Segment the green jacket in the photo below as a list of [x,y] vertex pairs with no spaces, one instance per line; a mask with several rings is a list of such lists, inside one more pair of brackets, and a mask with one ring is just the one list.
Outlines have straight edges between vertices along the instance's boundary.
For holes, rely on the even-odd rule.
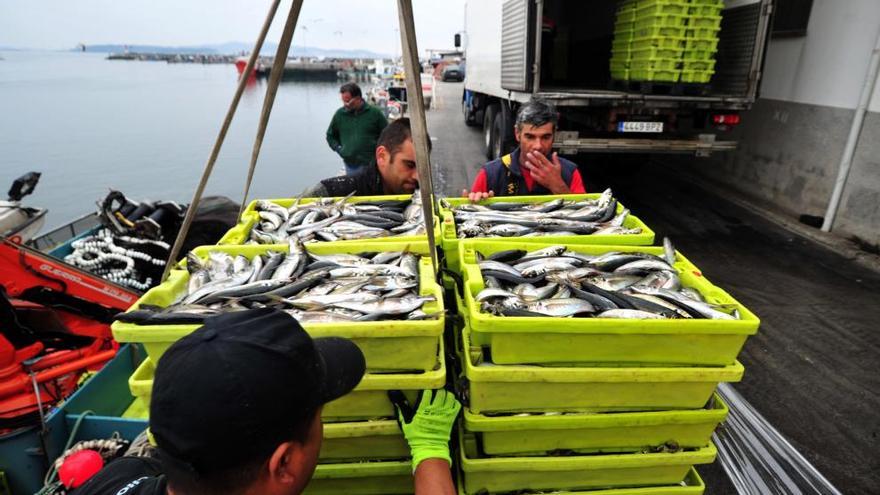
[[381,132],[388,123],[382,111],[378,108],[364,102],[362,107],[356,112],[347,112],[343,106],[337,110],[332,119],[326,133],[326,139],[330,147],[340,155],[346,164],[358,166],[368,165],[374,161],[376,143]]

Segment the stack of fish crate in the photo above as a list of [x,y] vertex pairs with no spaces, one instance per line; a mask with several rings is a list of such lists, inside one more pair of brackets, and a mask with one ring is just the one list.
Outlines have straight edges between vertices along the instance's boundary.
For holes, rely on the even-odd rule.
[[624,0],[618,7],[614,29],[614,40],[612,46],[612,55],[610,61],[610,70],[612,78],[618,80],[629,80],[631,49],[631,43],[633,39],[634,31],[634,23],[636,16],[636,0]]
[[722,18],[721,14],[724,7],[723,0],[690,0],[684,53],[680,81],[686,83],[709,83],[714,73],[715,63]]
[[[362,495],[411,494],[413,490],[409,448],[396,420],[396,412],[387,395],[388,390],[402,390],[414,404],[420,390],[444,388],[447,380],[442,336],[445,322],[442,287],[437,282],[425,235],[378,239],[306,243],[305,251],[328,262],[335,256],[362,255],[366,253],[401,253],[418,256],[418,286],[410,289],[421,297],[430,298],[421,308],[427,316],[423,319],[415,320],[373,318],[368,321],[303,321],[303,326],[312,337],[338,336],[351,339],[365,354],[367,372],[358,386],[349,394],[326,405],[323,410],[324,438],[318,466],[308,490],[309,494],[349,494]],[[128,311],[155,311],[163,317],[174,316],[172,308],[180,306],[182,295],[191,293],[189,264],[206,264],[217,256],[245,257],[251,264],[259,255],[268,260],[271,254],[280,253],[287,257],[295,244],[244,244],[261,219],[253,210],[245,214],[243,221],[226,236],[223,245],[205,246],[194,249],[186,261],[172,271],[168,279],[142,296]],[[117,321],[112,326],[116,341],[142,343],[148,356],[129,378],[129,387],[136,400],[131,410],[147,418],[156,363],[173,343],[198,328],[200,324],[183,321],[170,324],[159,324],[160,319],[149,323]],[[297,200],[271,200],[287,209],[296,202],[303,204],[320,203],[326,205],[337,201],[316,198]],[[356,198],[360,202],[398,201],[404,198]],[[372,277],[374,285],[382,277]],[[164,313],[155,308],[167,308]]]
[[[675,253],[673,266],[683,287],[699,292],[708,302],[738,313],[738,319],[621,319],[606,317],[499,316],[485,311],[477,297],[486,287],[480,260],[506,258],[517,252],[551,246],[550,240],[543,246],[507,240],[463,240],[459,245],[463,287],[456,295],[463,320],[456,340],[457,358],[464,369],[458,386],[466,401],[459,430],[460,449],[461,493],[468,495],[503,493],[543,493],[549,491],[601,490],[593,493],[629,493],[699,494],[705,489],[694,467],[713,462],[716,451],[710,440],[712,431],[727,415],[727,407],[714,392],[718,382],[737,382],[745,370],[735,359],[749,335],[756,333],[759,319],[725,292],[708,282],[699,270],[679,253]],[[564,248],[584,259],[614,252],[665,256],[662,247],[568,245]]]
[[679,80],[684,45],[686,24],[688,19],[688,0],[639,0],[636,5],[636,15],[630,65],[630,80],[639,81],[675,82]]

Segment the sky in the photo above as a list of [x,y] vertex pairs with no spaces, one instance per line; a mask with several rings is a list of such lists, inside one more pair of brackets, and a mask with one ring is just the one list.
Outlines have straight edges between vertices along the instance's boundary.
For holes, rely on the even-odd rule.
[[[0,0],[0,46],[20,48],[49,49],[68,49],[80,44],[142,44],[170,46],[185,46],[233,42],[254,42],[272,2],[266,0]],[[305,0],[294,37],[294,45],[334,49],[362,49],[389,54],[400,54],[399,26],[396,0]],[[419,50],[453,48],[453,34],[463,28],[465,0],[412,0]],[[292,0],[283,0],[269,35],[269,41],[277,41]]]

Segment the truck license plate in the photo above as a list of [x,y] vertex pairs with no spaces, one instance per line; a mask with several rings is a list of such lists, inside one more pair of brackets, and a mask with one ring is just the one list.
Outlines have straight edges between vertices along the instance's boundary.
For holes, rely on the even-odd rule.
[[618,122],[618,132],[631,132],[654,133],[663,133],[664,122],[641,122],[631,121],[629,122]]

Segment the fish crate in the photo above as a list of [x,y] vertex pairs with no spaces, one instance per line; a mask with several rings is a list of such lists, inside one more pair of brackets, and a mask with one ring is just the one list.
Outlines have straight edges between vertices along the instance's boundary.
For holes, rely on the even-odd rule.
[[676,15],[687,14],[689,10],[689,5],[687,0],[642,0],[638,5],[636,9],[637,17],[652,16],[656,15],[671,14]]
[[[278,199],[256,200],[251,201],[243,212],[239,223],[232,228],[218,241],[217,245],[241,245],[248,241],[252,230],[259,222],[259,215],[256,209],[257,201],[267,201],[286,208],[291,207],[297,199],[291,198]],[[315,241],[315,243],[338,243],[342,245],[355,245],[364,247],[379,244],[402,242],[418,242],[427,240],[426,234],[411,236],[394,236],[334,241]],[[328,198],[337,201],[344,200],[348,203],[354,204],[377,201],[393,201],[410,200],[413,195],[386,195],[384,196],[354,196],[347,199],[338,197]],[[299,204],[311,204],[325,198],[301,198]],[[435,236],[439,236],[439,223],[435,218]]]
[[668,26],[658,25],[650,26],[635,27],[633,30],[633,38],[679,38],[686,37],[687,27],[683,25]]
[[718,39],[718,33],[720,32],[720,28],[713,28],[703,27],[689,26],[684,30],[684,34],[687,38],[704,40],[705,39]]
[[630,67],[632,71],[680,71],[682,63],[680,59],[673,58],[667,59],[634,59],[631,62]]
[[682,70],[680,78],[683,83],[697,83],[702,84],[709,83],[714,74],[714,70]]
[[643,15],[638,15],[633,27],[637,32],[644,29],[661,28],[685,28],[689,19],[688,15],[666,14],[647,14]]
[[633,50],[640,50],[648,48],[655,48],[663,50],[674,50],[679,51],[685,48],[686,37],[644,37],[631,40],[631,46]]
[[[326,422],[344,422],[363,421],[381,418],[396,418],[396,411],[387,396],[388,390],[402,390],[412,402],[417,398],[420,391],[427,389],[440,389],[446,384],[446,371],[441,344],[439,353],[435,353],[435,367],[432,371],[417,373],[366,373],[358,385],[352,392],[323,406],[322,419]],[[148,356],[129,378],[129,387],[132,395],[141,400],[147,411],[149,408],[155,370],[155,361]]]
[[682,73],[689,72],[713,72],[716,64],[716,60],[685,60],[682,64]]
[[631,49],[631,57],[633,61],[637,61],[652,62],[656,61],[667,62],[671,61],[674,62],[678,61],[682,58],[684,50],[683,48],[673,48],[647,47],[645,48]]
[[381,420],[334,423],[328,423],[323,426],[323,440],[319,457],[319,462],[354,462],[366,459],[377,460],[406,459],[410,457],[410,449],[397,420]]
[[[637,487],[623,488],[593,489],[573,491],[569,490],[560,491],[555,489],[551,495],[703,495],[706,487],[696,470],[691,468],[684,480],[680,483],[666,486]],[[548,495],[545,490],[524,490],[516,491],[517,495]],[[467,495],[463,484],[464,478],[463,474],[458,472],[458,495]],[[480,495],[494,495],[487,491],[481,491]]]
[[711,57],[714,57],[717,52],[717,48],[719,42],[718,38],[689,38],[685,38],[685,51],[684,58],[688,58],[688,54],[691,52],[709,52]]
[[307,495],[406,495],[414,493],[412,469],[410,461],[388,461],[386,462],[364,462],[321,464],[317,466],[311,480],[303,493]]
[[728,407],[716,393],[704,408],[690,410],[635,412],[555,414],[538,413],[530,415],[500,416],[487,416],[474,413],[466,408],[463,413],[463,424],[468,431],[473,432],[480,441],[485,454],[495,456],[545,455],[560,451],[582,453],[621,453],[637,451],[657,451],[666,446],[681,448],[699,448],[710,444],[712,434],[719,423],[725,419],[728,413]]
[[549,412],[586,412],[591,413],[696,409],[704,407],[720,382],[739,382],[744,372],[743,366],[738,362],[725,367],[550,367],[530,365],[499,365],[487,362],[486,357],[479,347],[472,347],[469,329],[465,326],[461,333],[467,404],[471,412],[478,414]]
[[[761,320],[726,292],[710,283],[698,268],[677,251],[674,265],[683,286],[698,290],[709,303],[726,305],[738,309],[741,318],[736,320],[692,319],[654,319],[572,318],[497,316],[483,312],[474,298],[486,286],[476,259],[476,252],[486,256],[505,250],[525,248],[518,242],[489,242],[481,240],[466,240],[459,245],[464,285],[464,300],[467,307],[467,318],[476,345],[490,347],[493,364],[522,364],[616,366],[727,366],[734,363],[747,338],[757,332]],[[613,251],[626,252],[641,252],[663,256],[663,247],[563,245],[571,251],[588,255],[598,255]],[[543,246],[558,245],[546,240]],[[543,247],[529,245],[526,249]]]
[[690,15],[688,19],[688,27],[699,29],[709,29],[720,30],[722,18],[722,15]]
[[680,69],[663,69],[641,68],[635,68],[635,67],[630,70],[630,79],[634,81],[668,82],[677,82],[679,79]]
[[684,62],[700,61],[704,62],[709,61],[714,62],[717,51],[713,50],[698,50],[694,49],[696,50],[685,51],[683,57]]
[[[386,320],[337,323],[306,323],[302,325],[313,338],[334,336],[351,339],[364,353],[368,370],[381,371],[431,370],[435,366],[438,339],[443,333],[444,324],[443,289],[436,281],[427,243],[423,241],[363,245],[348,243],[315,243],[306,245],[306,251],[320,255],[362,252],[366,250],[407,251],[421,255],[419,295],[432,296],[437,300],[425,304],[423,310],[429,314],[438,313],[438,319],[418,321]],[[110,325],[115,339],[120,342],[137,342],[143,344],[149,356],[156,360],[175,342],[198,328],[199,324],[141,325],[117,321]],[[186,290],[190,274],[185,270],[173,269],[167,281],[145,293],[128,311],[133,311],[143,306],[168,307]],[[213,250],[236,256],[240,254],[250,259],[270,251],[288,252],[289,247],[285,245],[249,245],[245,246],[203,246],[195,249],[194,254],[203,259]]]
[[721,16],[724,8],[723,2],[719,2],[711,5],[690,5],[688,9],[688,14],[692,16]]
[[[642,245],[647,246],[653,244],[655,236],[654,232],[642,221],[634,215],[629,215],[622,226],[630,229],[641,228],[641,234],[586,235],[541,237],[522,237],[508,238],[504,237],[490,238],[478,238],[490,242],[514,242],[520,245],[545,244],[549,242],[555,243],[574,244]],[[459,259],[459,243],[466,239],[459,239],[452,210],[446,207],[441,203],[439,212],[442,219],[440,244],[446,258],[446,268],[457,272],[461,269]],[[602,194],[596,193],[587,194],[550,195],[536,196],[498,196],[481,201],[480,204],[489,204],[501,202],[512,202],[531,203],[546,202],[556,199],[560,199],[578,201],[587,199],[592,200],[598,199]],[[450,206],[459,206],[470,202],[465,198],[447,197],[443,200]],[[616,213],[621,213],[626,207],[618,203]]]
[[689,475],[694,465],[712,464],[717,454],[715,446],[711,444],[703,448],[673,452],[564,456],[530,457],[488,457],[481,454],[475,437],[459,428],[460,447],[459,461],[463,475],[464,492],[469,495],[543,490],[547,491],[600,489],[680,485]]

